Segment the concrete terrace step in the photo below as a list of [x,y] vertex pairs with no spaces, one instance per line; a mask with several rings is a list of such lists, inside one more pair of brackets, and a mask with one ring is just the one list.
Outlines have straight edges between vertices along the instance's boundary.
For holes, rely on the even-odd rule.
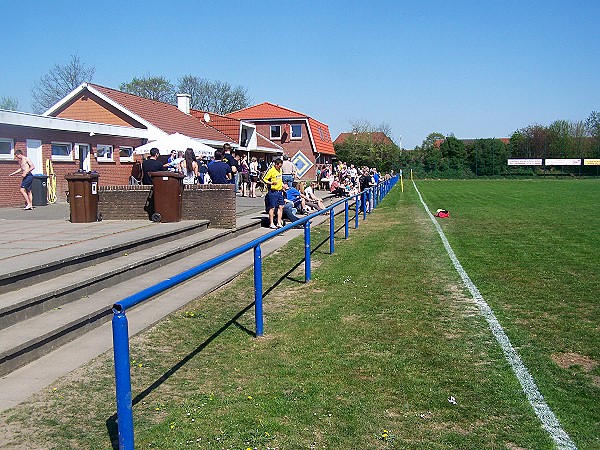
[[128,253],[127,249],[118,254],[114,254],[112,259],[71,272],[15,291],[0,294],[0,330],[13,324],[61,306],[73,300],[97,291],[105,287],[127,280],[163,265],[226,239],[230,239],[233,235],[231,230],[215,229],[208,230],[178,239],[173,238],[168,242],[145,248]]
[[211,246],[218,246],[235,237],[226,247],[236,247],[244,234],[254,231],[265,232],[259,229],[260,220],[238,219],[238,227],[232,230],[212,229],[178,239],[171,235],[171,241],[125,255],[115,256],[110,261],[106,261],[15,292],[0,295],[0,312],[4,318],[0,333],[0,376],[5,374],[103,323],[103,319],[108,319],[114,302],[166,278],[165,274],[175,274],[185,269],[180,269],[212,255],[216,250],[209,251]]
[[[112,259],[116,254],[143,249],[171,240],[176,236],[180,237],[207,230],[209,221],[203,220],[158,224],[148,224],[148,222],[140,222],[139,227],[126,229],[122,232],[118,230],[119,223],[115,221],[106,225],[115,226],[115,232],[107,234],[105,231],[101,234],[91,226],[87,228],[84,223],[77,229],[86,237],[78,242],[69,242],[62,246],[60,237],[56,236],[56,246],[39,251],[34,251],[11,258],[4,259],[0,272],[0,293],[8,292],[43,281],[53,279],[59,276],[93,264]],[[98,233],[96,238],[94,232]]]

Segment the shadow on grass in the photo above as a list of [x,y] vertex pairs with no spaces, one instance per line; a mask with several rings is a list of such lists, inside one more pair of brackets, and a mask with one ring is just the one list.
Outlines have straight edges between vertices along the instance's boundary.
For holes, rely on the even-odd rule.
[[[132,407],[140,402],[156,389],[159,387],[188,362],[203,350],[232,325],[251,336],[256,337],[256,333],[240,324],[238,320],[256,304],[252,302],[237,313],[215,332],[202,343],[177,363],[168,370],[149,386],[132,399]],[[263,291],[263,299],[276,289],[285,279],[299,283],[304,283],[304,279],[294,278],[290,275],[295,271],[306,261],[303,257],[302,259],[286,272],[270,286],[267,290]],[[106,420],[106,426],[113,450],[119,450],[117,414],[115,413]],[[323,246],[329,242],[329,235],[326,238],[312,248],[311,255],[320,250]],[[336,230],[336,233],[343,229],[344,224]],[[327,255],[330,252],[320,252]]]

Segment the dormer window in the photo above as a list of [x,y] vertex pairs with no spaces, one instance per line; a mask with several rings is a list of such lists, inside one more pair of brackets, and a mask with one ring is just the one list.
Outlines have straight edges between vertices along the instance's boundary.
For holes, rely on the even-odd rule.
[[292,124],[291,127],[291,139],[294,140],[301,140],[302,138],[302,125],[300,124]]
[[281,125],[271,125],[270,128],[270,139],[273,140],[281,139],[282,133]]

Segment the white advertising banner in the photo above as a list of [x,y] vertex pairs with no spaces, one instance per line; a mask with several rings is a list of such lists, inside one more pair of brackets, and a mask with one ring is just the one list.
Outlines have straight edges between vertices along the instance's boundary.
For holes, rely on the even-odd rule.
[[573,159],[567,158],[569,159],[545,159],[545,165],[548,166],[577,166],[581,165],[581,159]]
[[595,166],[600,166],[600,159],[584,159],[584,165]]
[[542,164],[542,159],[508,159],[508,165],[511,166],[541,166]]

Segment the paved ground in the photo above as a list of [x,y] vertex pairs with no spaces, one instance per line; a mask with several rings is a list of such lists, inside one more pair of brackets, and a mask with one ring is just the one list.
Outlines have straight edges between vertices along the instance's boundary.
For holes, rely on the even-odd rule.
[[[168,224],[158,224],[144,220],[120,221],[115,220],[86,223],[70,223],[69,203],[64,202],[35,207],[29,211],[14,207],[0,208],[0,261],[20,255],[30,254],[34,252],[90,240],[102,236],[112,235],[126,231],[138,229],[142,230],[146,227],[164,226]],[[264,199],[243,197],[238,196],[236,200],[237,217],[261,218],[264,206]]]

